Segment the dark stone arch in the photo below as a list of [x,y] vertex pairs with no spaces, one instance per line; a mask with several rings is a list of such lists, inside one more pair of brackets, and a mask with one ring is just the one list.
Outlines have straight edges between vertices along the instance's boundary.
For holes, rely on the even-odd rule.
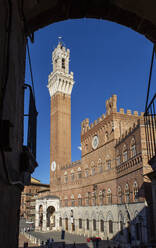
[[47,209],[47,227],[51,229],[53,229],[51,228],[55,226],[55,214],[54,216],[55,208],[53,206],[49,206]]
[[43,206],[41,203],[39,206],[39,226],[42,230],[43,222]]
[[89,18],[93,18],[106,20],[110,21],[115,22],[128,27],[144,35],[151,41],[156,41],[156,21],[154,9],[156,9],[156,4],[155,0],[150,0],[150,2],[145,0],[140,1],[132,0],[127,1],[121,0],[84,0],[74,0],[76,1],[68,0],[46,0],[48,1],[40,0],[41,1],[24,0],[24,13],[26,21],[27,30],[31,32],[48,25],[56,22],[70,19]]

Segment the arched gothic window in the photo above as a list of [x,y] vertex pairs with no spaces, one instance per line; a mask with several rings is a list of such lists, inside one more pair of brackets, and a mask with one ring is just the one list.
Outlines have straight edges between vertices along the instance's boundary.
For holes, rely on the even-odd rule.
[[138,200],[138,185],[136,181],[133,183],[133,199],[136,203]]
[[74,170],[71,170],[71,181],[74,181],[75,177],[74,172]]
[[107,200],[108,204],[112,204],[112,195],[110,187],[107,191]]
[[103,171],[102,161],[99,157],[98,163],[99,173],[102,173]]
[[118,186],[118,203],[121,204],[122,202],[122,191],[121,186]]
[[78,169],[78,179],[81,179],[82,178],[82,174],[80,166]]
[[95,175],[95,167],[94,167],[92,168],[91,169],[91,175]]
[[78,206],[82,206],[82,198],[80,194],[78,196]]
[[88,169],[85,169],[85,177],[88,177],[89,175],[89,173]]
[[74,207],[75,205],[75,201],[73,193],[71,196],[71,206]]
[[131,158],[135,156],[136,154],[136,143],[134,137],[133,137],[131,141],[130,151],[131,155]]
[[127,183],[125,186],[125,202],[128,203],[130,202],[130,194],[129,185]]
[[104,196],[103,198],[103,192],[101,190],[99,193],[99,205],[102,206],[103,204],[103,200]]
[[90,197],[90,193],[88,191],[85,195],[85,206],[89,206]]
[[107,169],[111,169],[111,160],[109,158],[106,162]]
[[125,144],[123,147],[123,162],[126,162],[128,160],[128,156],[127,147]]

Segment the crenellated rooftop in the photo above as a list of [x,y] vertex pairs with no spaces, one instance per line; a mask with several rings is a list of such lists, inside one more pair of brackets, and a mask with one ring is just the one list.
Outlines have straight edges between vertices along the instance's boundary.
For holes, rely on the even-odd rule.
[[132,126],[122,134],[120,138],[116,140],[116,147],[118,145],[129,135],[140,125],[140,120],[139,119],[135,122],[134,122]]
[[107,100],[106,101],[106,114],[102,114],[99,118],[92,123],[89,123],[89,118],[84,119],[81,123],[81,134],[83,134],[87,132],[89,130],[93,128],[98,124],[104,120],[105,118],[114,113],[120,114],[126,116],[132,116],[136,117],[143,116],[144,114],[144,112],[141,112],[139,116],[139,114],[138,111],[134,111],[132,112],[129,108],[128,110],[124,110],[124,108],[120,108],[119,112],[117,112],[117,97],[118,96],[114,95],[112,97]]

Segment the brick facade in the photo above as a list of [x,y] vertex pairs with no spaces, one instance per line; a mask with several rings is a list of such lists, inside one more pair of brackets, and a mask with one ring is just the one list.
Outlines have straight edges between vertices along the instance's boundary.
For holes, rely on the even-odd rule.
[[[59,44],[53,53],[53,67],[54,71],[50,74],[48,86],[51,98],[51,136],[50,159],[51,163],[55,161],[55,166],[51,166],[50,183],[51,187],[50,189],[49,200],[47,200],[47,195],[41,194],[37,200],[36,209],[36,229],[41,229],[45,231],[49,229],[59,230],[63,228],[67,231],[92,236],[99,236],[104,239],[115,239],[122,240],[123,243],[130,242],[127,237],[134,241],[140,240],[147,243],[148,224],[147,207],[151,202],[151,195],[150,182],[144,175],[145,171],[150,170],[147,160],[143,114],[139,115],[137,111],[133,113],[129,110],[126,111],[122,108],[117,112],[117,97],[115,94],[106,101],[106,113],[90,124],[88,118],[81,122],[81,144],[82,152],[80,161],[71,162],[71,90],[67,92],[69,85],[65,78],[73,83],[73,78],[69,72],[69,68],[62,72],[62,58],[67,54],[68,61],[65,66],[69,66],[69,52]],[[51,212],[52,225],[45,223],[50,223],[46,216],[51,203],[56,211]],[[121,237],[122,228],[124,229],[124,235]],[[42,215],[39,209],[43,209]],[[56,53],[58,56],[56,61]],[[147,191],[149,192],[147,197]]]
[[23,191],[21,195],[21,201],[20,212],[20,216],[25,218],[26,220],[33,221],[35,220],[35,203],[37,196],[40,193],[38,192],[48,191],[49,193],[49,185],[47,184],[43,184],[38,180],[34,178],[31,177],[31,182],[29,186],[25,186]]

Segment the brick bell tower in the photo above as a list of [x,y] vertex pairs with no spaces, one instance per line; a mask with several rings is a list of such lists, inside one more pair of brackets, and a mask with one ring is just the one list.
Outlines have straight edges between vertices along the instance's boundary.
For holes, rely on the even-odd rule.
[[60,41],[57,46],[54,50],[52,54],[53,72],[49,75],[48,80],[48,87],[51,99],[51,115],[50,122],[51,120],[50,133],[50,187],[51,191],[55,191],[57,187],[60,183],[60,178],[59,173],[61,165],[69,164],[71,161],[71,94],[74,82],[73,79],[73,72],[69,72],[69,64],[70,50],[64,47]]

